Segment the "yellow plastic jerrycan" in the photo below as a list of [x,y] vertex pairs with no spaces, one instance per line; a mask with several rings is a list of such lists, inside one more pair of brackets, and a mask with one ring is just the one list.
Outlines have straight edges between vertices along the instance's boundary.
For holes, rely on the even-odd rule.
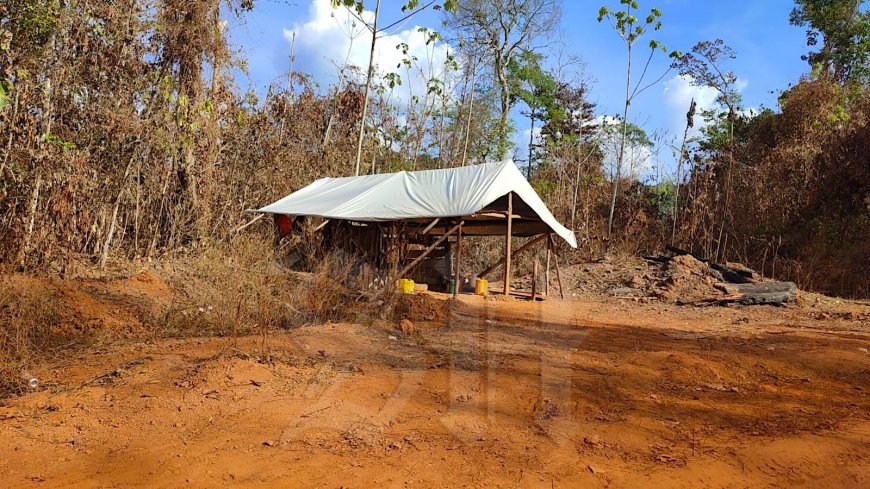
[[488,280],[479,278],[475,282],[475,294],[478,295],[484,296],[488,294]]
[[403,279],[405,278],[399,280],[398,287],[398,291],[403,294],[413,294],[414,290],[414,286],[415,284],[413,280],[409,279]]

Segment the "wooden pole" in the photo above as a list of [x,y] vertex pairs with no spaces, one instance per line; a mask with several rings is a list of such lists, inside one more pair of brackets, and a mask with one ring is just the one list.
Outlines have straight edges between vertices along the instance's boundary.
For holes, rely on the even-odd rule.
[[544,286],[545,290],[545,296],[549,296],[550,278],[550,273],[551,251],[548,243],[546,253],[546,261],[545,278],[545,282]]
[[564,300],[564,290],[561,278],[560,267],[558,257],[558,255],[555,251],[555,243],[553,242],[552,235],[549,235],[548,243],[551,249],[553,250],[555,267],[556,271],[557,279],[559,285],[560,297]]
[[[517,256],[521,253],[535,245],[543,240],[547,239],[547,234],[543,234],[523,245],[519,248],[512,252],[512,256]],[[478,277],[482,278],[489,274],[505,262],[504,256],[495,263],[489,266],[482,272],[478,274]]]
[[312,230],[312,233],[317,232],[323,229],[330,221],[329,219],[326,219],[322,222]]
[[462,233],[462,222],[460,222],[459,227],[457,231],[456,250],[455,264],[454,277],[454,281],[455,285],[453,293],[453,298],[456,299],[460,288],[460,283],[461,277],[460,273],[461,255]]
[[533,302],[536,300],[537,292],[537,283],[539,264],[538,259],[536,258],[533,265],[533,276],[532,287],[531,298]]
[[512,197],[513,193],[511,191],[508,195],[507,222],[507,226],[505,238],[505,257],[504,280],[504,295],[508,296],[510,292],[511,270],[511,258],[512,224],[513,214]]
[[440,244],[460,228],[464,221],[461,221],[449,230],[431,245],[419,256],[408,265],[401,270],[393,280],[400,278],[420,262]]
[[428,234],[435,225],[437,225],[440,220],[440,218],[436,218],[419,233],[420,235],[424,235]]

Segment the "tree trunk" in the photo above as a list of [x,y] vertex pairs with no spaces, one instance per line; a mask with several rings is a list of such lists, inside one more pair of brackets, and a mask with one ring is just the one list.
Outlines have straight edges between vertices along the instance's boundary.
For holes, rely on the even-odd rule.
[[[730,205],[730,197],[732,189],[732,178],[734,158],[734,110],[729,108],[729,119],[730,123],[729,140],[729,164],[726,175],[725,188],[725,196],[722,208],[720,229],[718,235],[715,255],[715,259],[719,261],[725,261],[723,257],[727,254],[723,242],[723,237]],[[726,240],[728,236],[724,236]]]
[[25,267],[27,255],[30,250],[31,241],[35,226],[38,208],[39,198],[42,182],[42,178],[41,174],[38,174],[32,195],[29,222],[24,242],[21,249],[19,261],[21,267]]
[[510,106],[510,88],[507,81],[505,62],[501,53],[496,53],[495,62],[496,72],[499,86],[501,90],[500,97],[500,115],[498,127],[498,155],[499,159],[504,159],[507,154],[507,135]]
[[673,215],[673,225],[672,230],[671,243],[674,244],[675,237],[678,220],[679,202],[679,197],[681,182],[681,172],[685,154],[688,132],[692,125],[692,118],[694,114],[695,106],[694,98],[692,98],[690,104],[690,108],[687,114],[687,121],[682,142],[677,164],[674,202]]
[[620,176],[622,168],[628,128],[628,112],[631,100],[630,89],[631,76],[632,56],[631,44],[628,48],[628,57],[626,83],[626,92],[623,116],[623,128],[619,152],[614,173],[612,185],[612,194],[608,220],[608,239],[611,237]]
[[367,113],[368,106],[370,98],[370,92],[374,66],[373,67],[375,53],[375,49],[378,31],[377,27],[380,5],[380,0],[377,0],[372,30],[372,40],[370,52],[369,64],[367,74],[362,112],[360,120],[360,125],[355,166],[355,175],[360,176],[360,165],[362,154],[362,147],[364,138],[365,126],[365,120]]
[[[571,224],[571,229],[574,230],[579,189],[581,172],[581,168],[586,159],[582,160],[578,159],[576,167],[571,212],[570,222]],[[578,139],[579,148],[582,152],[582,122],[579,126]]]
[[529,150],[527,166],[527,180],[530,180],[531,176],[532,161],[533,155],[533,146],[534,136],[535,120],[536,114],[534,109],[532,109],[530,117],[531,123],[530,133],[529,140]]
[[472,119],[473,111],[475,89],[474,87],[477,67],[476,63],[472,68],[471,79],[471,89],[470,96],[464,141],[461,166],[465,166],[466,162],[468,146],[469,146],[470,131]]

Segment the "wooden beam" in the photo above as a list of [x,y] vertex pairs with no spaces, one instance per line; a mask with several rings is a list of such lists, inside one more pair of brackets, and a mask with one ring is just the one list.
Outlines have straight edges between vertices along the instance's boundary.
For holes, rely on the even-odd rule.
[[[517,249],[511,253],[516,256],[540,242],[547,239],[547,234],[541,234],[541,235],[528,242]],[[489,274],[505,262],[504,256],[495,263],[491,265],[482,272],[478,274],[478,277],[482,278]]]
[[461,257],[462,231],[462,222],[460,222],[457,232],[455,267],[454,274],[454,281],[455,285],[453,293],[453,298],[456,299],[461,286],[460,283],[461,277],[460,273]]
[[319,224],[316,228],[312,230],[312,233],[317,232],[324,228],[330,221],[329,219],[325,219],[322,223]]
[[457,225],[454,226],[431,245],[419,256],[409,264],[401,270],[393,280],[393,281],[405,275],[408,271],[412,269],[427,256],[440,244],[461,227],[464,221],[460,221]]
[[[494,220],[471,220],[465,219],[465,223],[463,227],[463,234],[465,237],[474,236],[504,236],[506,228],[506,219]],[[512,224],[512,235],[515,237],[527,237],[540,235],[552,231],[546,224],[539,220],[515,219]],[[450,226],[442,221],[430,230],[429,234],[434,235],[443,233]]]
[[557,279],[559,285],[560,295],[561,298],[564,299],[564,290],[561,278],[560,267],[558,257],[558,255],[555,251],[555,244],[552,238],[552,234],[548,234],[548,241],[549,247],[553,250]]
[[[503,212],[486,212],[474,214],[470,216],[472,219],[481,217],[490,218],[503,218],[507,217],[507,214]],[[520,215],[511,213],[511,217],[519,219],[525,217]]]
[[508,195],[507,222],[507,227],[505,241],[505,256],[504,279],[504,295],[508,296],[510,292],[511,272],[511,258],[512,232],[513,210],[513,192],[509,192]]
[[435,225],[437,225],[440,220],[440,218],[436,218],[419,233],[420,235],[424,235],[428,234]]
[[268,214],[260,214],[245,224],[235,229],[234,233],[238,233],[255,223]]

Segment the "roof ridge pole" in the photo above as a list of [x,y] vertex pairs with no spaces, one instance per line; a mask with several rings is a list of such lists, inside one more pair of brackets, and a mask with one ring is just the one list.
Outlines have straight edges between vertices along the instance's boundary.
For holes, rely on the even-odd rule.
[[507,296],[510,294],[511,270],[511,258],[512,230],[513,208],[513,192],[508,192],[507,222],[505,240],[505,257],[504,280],[504,295]]

